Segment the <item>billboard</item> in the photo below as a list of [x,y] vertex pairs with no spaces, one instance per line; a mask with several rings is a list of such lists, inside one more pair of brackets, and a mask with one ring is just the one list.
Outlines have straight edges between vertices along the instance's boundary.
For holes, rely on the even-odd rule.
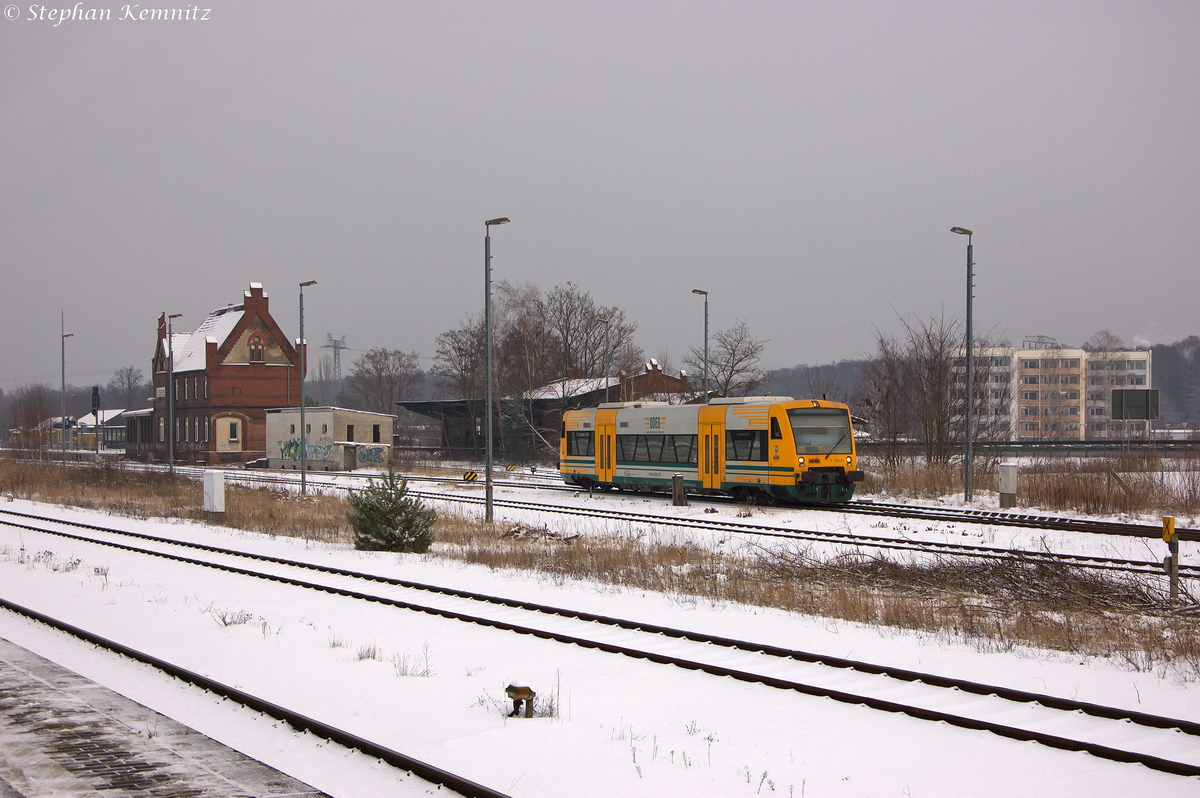
[[1113,389],[1112,394],[1112,412],[1111,419],[1116,420],[1154,420],[1159,418],[1159,389]]

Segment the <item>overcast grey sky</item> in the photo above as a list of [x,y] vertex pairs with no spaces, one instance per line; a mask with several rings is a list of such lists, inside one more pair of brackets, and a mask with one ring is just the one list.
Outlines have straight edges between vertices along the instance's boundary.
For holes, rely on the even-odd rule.
[[976,231],[977,325],[1012,338],[1044,333],[1076,346],[1101,327],[1138,342],[1169,342],[1200,331],[1195,245],[1200,209],[1200,2],[732,3],[243,3],[200,1],[208,21],[121,20],[123,4],[84,3],[80,9],[111,9],[109,22],[37,20],[38,7],[12,6],[0,23],[0,337],[0,388],[59,379],[59,309],[67,314],[69,383],[104,383],[123,364],[148,370],[159,312],[183,312],[180,327],[191,330],[214,307],[237,302],[249,281],[263,282],[284,331],[297,335],[297,282],[319,280],[306,294],[306,329],[313,345],[332,332],[359,350],[382,345],[433,355],[435,336],[482,307],[483,220],[511,216],[492,236],[495,276],[549,287],[570,280],[638,321],[637,342],[652,356],[667,348],[676,361],[702,337],[702,302],[690,289],[709,289],[714,331],[743,318],[768,344],[766,365],[776,367],[870,355],[876,330],[896,331],[899,316],[964,313],[966,240],[948,232],[956,224]]

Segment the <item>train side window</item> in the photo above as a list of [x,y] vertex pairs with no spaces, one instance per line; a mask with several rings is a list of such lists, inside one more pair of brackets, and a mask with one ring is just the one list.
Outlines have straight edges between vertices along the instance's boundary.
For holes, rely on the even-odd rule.
[[648,441],[646,435],[637,435],[634,453],[633,460],[637,461],[646,462],[650,461]]
[[698,463],[698,435],[675,435],[674,442],[676,461],[682,463]]
[[665,440],[665,436],[659,435],[650,435],[646,437],[646,442],[648,453],[647,460],[651,462],[659,462],[663,459],[662,456],[665,449],[664,444]]
[[782,438],[781,428],[778,419],[773,416],[770,420],[770,436],[772,440],[781,440]]
[[617,461],[632,461],[634,457],[635,442],[637,436],[631,435],[616,435],[617,449]]
[[572,432],[567,434],[567,452],[568,456],[594,456],[594,432]]
[[767,448],[766,441],[767,430],[739,430],[726,432],[726,459],[730,461],[765,461]]

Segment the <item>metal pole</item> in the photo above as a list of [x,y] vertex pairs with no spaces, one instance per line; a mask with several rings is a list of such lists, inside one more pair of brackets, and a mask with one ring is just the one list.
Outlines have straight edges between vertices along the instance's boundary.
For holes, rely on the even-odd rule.
[[485,224],[485,382],[485,414],[486,436],[485,471],[485,522],[489,524],[493,523],[493,430],[492,407],[492,372],[493,368],[492,355],[491,283],[490,255],[490,226]]
[[506,216],[485,221],[485,348],[485,376],[486,382],[485,395],[486,409],[485,414],[486,428],[485,491],[485,521],[490,525],[493,520],[493,407],[493,360],[491,299],[490,234],[490,226],[507,223],[510,221]]
[[704,400],[707,404],[709,397],[709,303],[707,291],[704,296],[704,372],[703,376],[704,388]]
[[973,246],[970,235],[968,235],[967,260],[966,341],[966,440],[965,463],[965,501],[970,502],[973,497],[973,396],[974,392],[973,375],[973,301],[974,277]]
[[66,460],[66,434],[67,430],[65,392],[65,340],[74,334],[65,334],[65,311],[60,311],[61,360],[60,410],[60,445],[62,456],[62,462],[65,468]]
[[300,409],[300,467],[301,473],[300,478],[301,492],[302,496],[306,496],[307,445],[306,434],[306,421],[304,395],[303,391],[305,371],[304,355],[305,351],[303,286],[301,286],[299,296],[299,317],[300,321],[299,340],[299,383],[298,398]]

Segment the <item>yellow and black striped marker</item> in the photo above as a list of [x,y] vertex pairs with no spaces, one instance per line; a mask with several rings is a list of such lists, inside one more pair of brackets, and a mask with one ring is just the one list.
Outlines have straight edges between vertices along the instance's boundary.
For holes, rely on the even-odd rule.
[[478,477],[478,473],[473,471],[468,471],[464,473],[463,478],[464,481],[471,482],[477,481]]

